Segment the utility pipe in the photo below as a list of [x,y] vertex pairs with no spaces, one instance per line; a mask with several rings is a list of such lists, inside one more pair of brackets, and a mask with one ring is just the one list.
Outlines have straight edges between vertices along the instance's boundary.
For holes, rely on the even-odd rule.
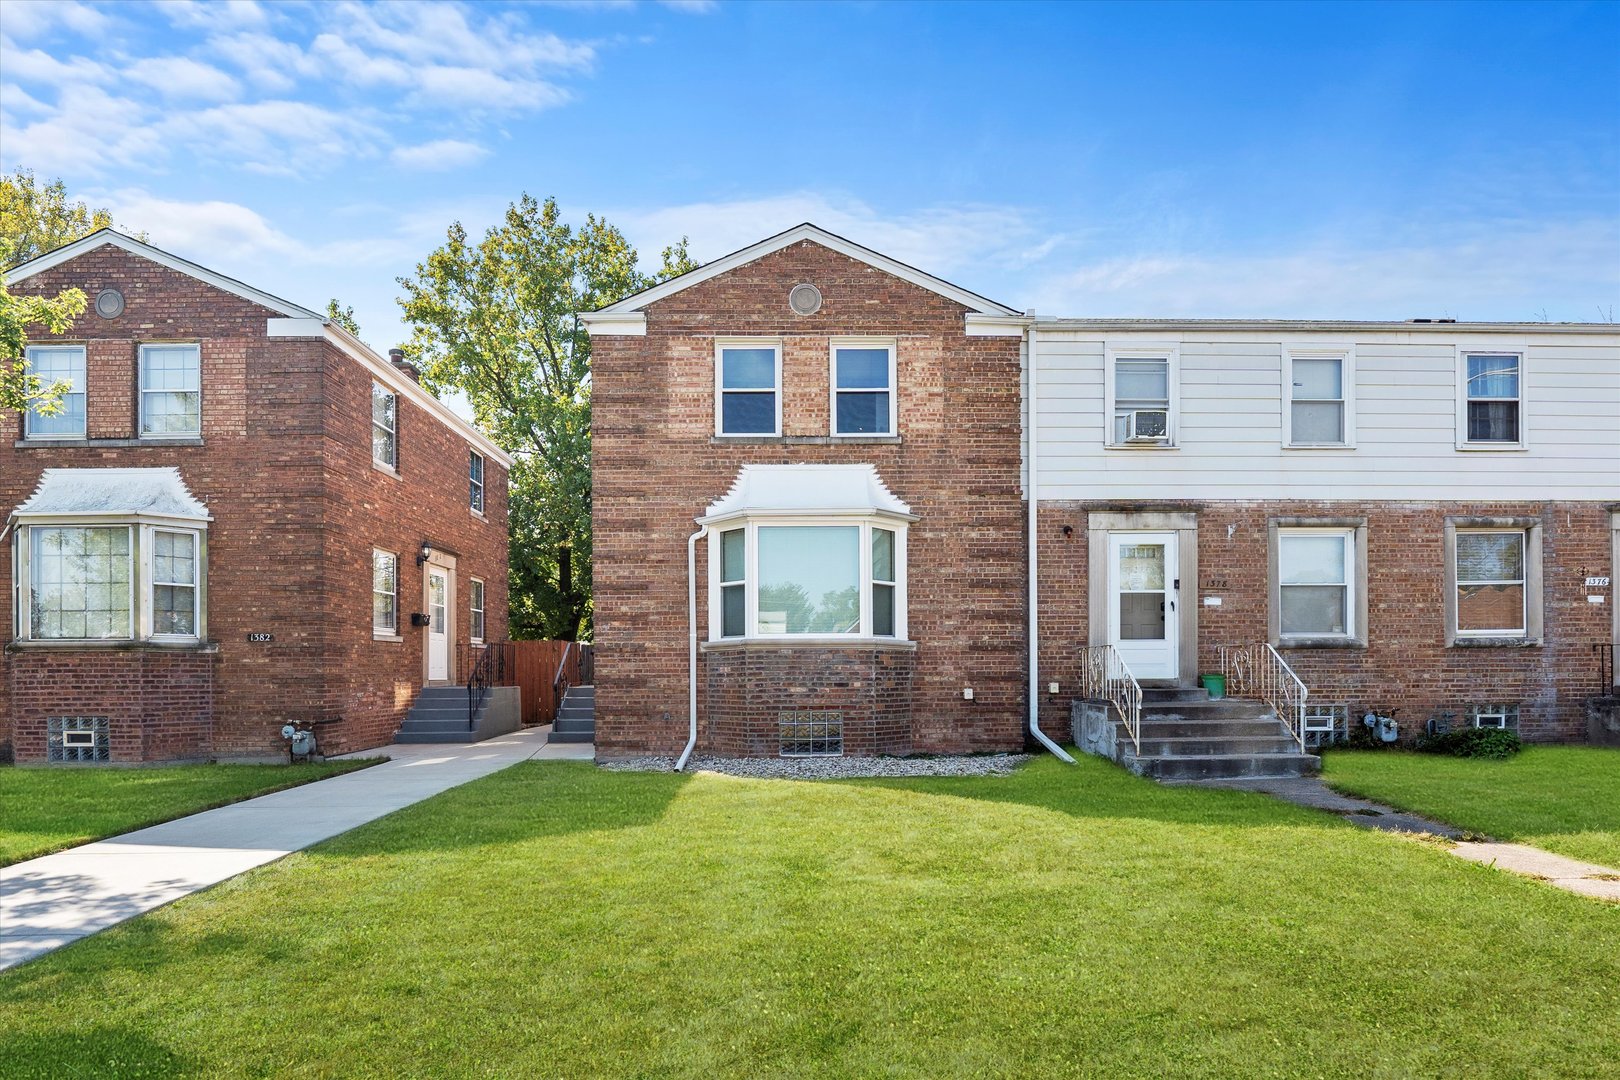
[[695,549],[697,542],[708,534],[708,526],[704,525],[688,538],[689,636],[689,735],[688,740],[675,765],[675,772],[683,771],[694,749],[697,738],[697,708],[698,700],[697,677],[698,643]]
[[1065,762],[1073,764],[1074,760],[1066,751],[1041,730],[1039,713],[1041,704],[1039,658],[1038,567],[1038,491],[1037,474],[1039,437],[1037,395],[1037,350],[1038,332],[1032,320],[1028,328],[1026,340],[1027,374],[1026,414],[1027,454],[1026,496],[1028,505],[1028,557],[1029,721],[1031,733],[1046,749]]

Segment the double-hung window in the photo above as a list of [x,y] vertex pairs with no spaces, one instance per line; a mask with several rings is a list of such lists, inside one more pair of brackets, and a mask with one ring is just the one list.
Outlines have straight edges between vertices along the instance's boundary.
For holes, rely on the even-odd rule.
[[397,395],[380,384],[373,381],[371,393],[372,417],[371,427],[373,463],[392,471],[397,471]]
[[1526,631],[1526,533],[1521,530],[1493,531],[1459,531],[1455,535],[1456,632],[1460,635],[1523,635]]
[[720,436],[740,436],[773,437],[781,434],[781,345],[774,342],[723,342],[716,346],[716,434]]
[[67,383],[69,388],[60,400],[61,409],[53,415],[46,416],[31,408],[24,417],[25,437],[58,439],[83,438],[87,435],[86,408],[86,350],[84,346],[37,346],[26,348],[25,355],[30,372],[41,380],[42,388],[49,388],[59,383]]
[[1174,347],[1135,349],[1115,349],[1110,347],[1106,357],[1106,376],[1109,416],[1107,442],[1109,446],[1141,448],[1173,446],[1175,441],[1179,350]]
[[391,637],[398,633],[398,555],[393,553],[374,549],[372,557],[373,636]]
[[174,438],[201,436],[201,367],[200,346],[193,344],[140,345],[139,355],[140,433],[143,438]]
[[894,343],[834,342],[831,349],[831,371],[833,436],[887,436],[896,434],[896,349]]
[[1282,637],[1350,637],[1354,631],[1351,591],[1354,562],[1354,532],[1349,530],[1289,529],[1279,531],[1280,630]]
[[1523,353],[1509,351],[1482,351],[1460,352],[1459,447],[1466,449],[1521,449],[1524,445]]
[[154,528],[150,533],[150,567],[148,575],[151,592],[151,631],[154,638],[193,638],[197,636],[198,612],[198,536],[195,532]]
[[469,582],[470,604],[470,625],[469,634],[472,641],[476,643],[483,643],[485,636],[485,584],[483,580],[473,577]]
[[484,481],[485,459],[475,451],[469,451],[469,504],[471,509],[480,515],[484,514]]
[[1346,447],[1354,445],[1353,354],[1348,350],[1312,351],[1287,351],[1284,355],[1285,387],[1285,445],[1292,447]]
[[791,639],[801,637],[897,638],[904,637],[904,525],[878,520],[831,517],[824,519],[746,521],[721,531],[711,562],[715,586],[711,637]]

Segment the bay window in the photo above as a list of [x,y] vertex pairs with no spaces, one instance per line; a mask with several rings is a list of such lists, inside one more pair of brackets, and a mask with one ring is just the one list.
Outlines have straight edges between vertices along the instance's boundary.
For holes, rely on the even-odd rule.
[[898,638],[904,636],[904,526],[880,518],[809,517],[745,520],[720,531],[711,548],[711,638]]
[[129,522],[113,524],[34,523],[21,526],[19,581],[26,617],[19,619],[19,639],[40,642],[195,642],[203,637],[203,531]]

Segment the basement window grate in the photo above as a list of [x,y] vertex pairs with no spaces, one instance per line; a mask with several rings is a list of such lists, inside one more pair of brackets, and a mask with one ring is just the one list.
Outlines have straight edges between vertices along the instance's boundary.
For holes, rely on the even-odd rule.
[[801,711],[779,714],[779,755],[785,757],[841,756],[843,752],[843,713],[834,711]]
[[1305,708],[1303,732],[1306,749],[1314,749],[1341,743],[1347,743],[1349,739],[1349,706],[1342,704],[1307,704]]
[[1484,704],[1472,706],[1471,711],[1474,728],[1494,728],[1517,731],[1519,724],[1519,706],[1510,704]]
[[110,760],[109,720],[105,717],[55,717],[47,719],[48,761],[55,762],[105,763]]

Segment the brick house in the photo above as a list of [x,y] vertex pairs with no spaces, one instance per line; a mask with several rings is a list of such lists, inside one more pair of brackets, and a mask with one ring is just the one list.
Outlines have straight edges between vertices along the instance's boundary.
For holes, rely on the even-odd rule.
[[1138,688],[1176,694],[1242,657],[1277,658],[1308,690],[1309,716],[1290,717],[1295,736],[1397,706],[1408,736],[1431,714],[1457,724],[1511,725],[1533,740],[1577,738],[1596,683],[1594,648],[1620,637],[1610,586],[1620,549],[1620,335],[1609,325],[1056,319],[1017,312],[806,223],[592,314],[598,753],[698,751],[723,754],[951,752],[1018,749],[1068,727],[1072,706],[1111,671],[1129,671]]
[[12,584],[0,606],[8,641],[0,658],[0,750],[19,761],[249,759],[284,756],[284,723],[315,721],[322,750],[339,753],[388,743],[423,686],[461,682],[481,643],[505,640],[507,620],[507,455],[417,384],[409,367],[380,356],[324,317],[108,229],[7,271],[11,291],[47,295],[77,286],[92,303],[62,336],[33,328],[28,356],[38,372],[73,384],[61,416],[0,414],[0,504],[8,515],[0,572]]

